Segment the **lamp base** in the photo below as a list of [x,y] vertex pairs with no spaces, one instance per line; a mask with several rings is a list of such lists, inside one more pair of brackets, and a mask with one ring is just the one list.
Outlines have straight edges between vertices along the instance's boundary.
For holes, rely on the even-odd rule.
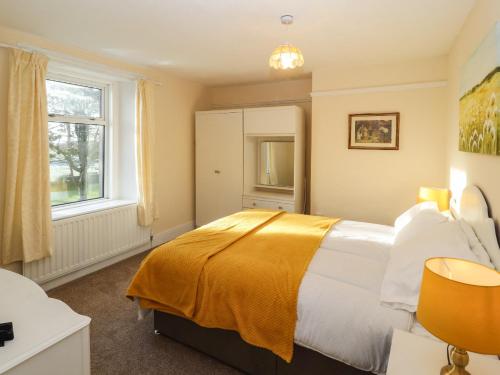
[[453,365],[447,365],[442,368],[440,374],[443,375],[471,375],[465,368],[469,362],[469,358],[468,354],[465,350],[458,348],[454,347],[452,350],[451,357]]
[[440,375],[471,375],[468,371],[462,368],[458,368],[454,365],[445,365],[441,370]]

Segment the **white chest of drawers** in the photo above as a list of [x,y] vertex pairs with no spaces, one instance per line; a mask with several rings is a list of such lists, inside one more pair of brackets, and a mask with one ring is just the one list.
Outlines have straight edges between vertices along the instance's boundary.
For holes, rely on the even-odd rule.
[[289,212],[295,212],[295,206],[294,201],[283,200],[279,199],[268,198],[249,196],[243,196],[243,209],[256,208],[263,208],[268,209],[281,210]]
[[0,268],[0,322],[12,322],[14,330],[14,340],[5,342],[5,346],[0,348],[0,374],[17,375],[90,375],[90,357],[89,330],[90,318],[76,313],[61,301],[49,298],[43,290],[34,282],[18,274]]

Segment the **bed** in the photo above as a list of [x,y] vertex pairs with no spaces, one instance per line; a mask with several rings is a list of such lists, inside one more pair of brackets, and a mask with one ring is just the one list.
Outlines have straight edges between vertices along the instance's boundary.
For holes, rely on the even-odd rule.
[[[154,310],[154,323],[156,331],[197,349],[247,373],[256,374],[348,374],[385,373],[394,328],[416,331],[422,328],[415,325],[413,312],[381,304],[381,290],[396,236],[395,227],[344,220],[336,224],[327,232],[309,264],[300,284],[297,302],[297,321],[295,326],[293,359],[288,363],[268,350],[247,343],[241,339],[238,333],[230,330],[202,327],[188,319],[164,311]],[[485,200],[477,188],[471,187],[465,190],[460,201],[453,206],[454,215],[469,222],[489,253],[500,255],[492,221],[488,216]]]

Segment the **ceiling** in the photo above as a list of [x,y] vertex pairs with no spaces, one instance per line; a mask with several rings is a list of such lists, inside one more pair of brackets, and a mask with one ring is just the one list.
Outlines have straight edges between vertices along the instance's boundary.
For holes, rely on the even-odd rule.
[[[443,55],[448,52],[475,0],[231,0],[0,0],[0,25],[39,35],[52,40],[135,63],[154,66],[173,71],[211,85],[267,80],[273,77],[267,64],[270,53],[280,43],[288,41],[300,47],[305,57],[305,65],[301,74],[307,74],[320,67],[329,66],[376,64],[405,61]],[[295,22],[287,31],[278,18],[283,14],[294,14]]]

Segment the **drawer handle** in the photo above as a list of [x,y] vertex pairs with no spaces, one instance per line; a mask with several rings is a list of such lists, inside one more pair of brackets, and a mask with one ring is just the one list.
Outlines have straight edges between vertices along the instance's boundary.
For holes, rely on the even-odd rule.
[[256,206],[256,202],[254,202],[251,204],[255,207]]
[[222,172],[219,170],[214,170],[215,175],[216,174],[220,174]]
[[284,208],[282,206],[278,206],[278,209],[282,210]]

